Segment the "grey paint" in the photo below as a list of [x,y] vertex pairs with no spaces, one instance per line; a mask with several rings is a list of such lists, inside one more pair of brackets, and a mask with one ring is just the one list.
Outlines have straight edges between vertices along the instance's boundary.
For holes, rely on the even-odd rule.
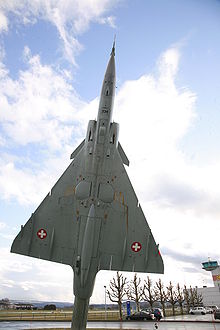
[[123,163],[129,166],[129,161],[124,151],[118,141],[119,125],[111,121],[115,90],[115,47],[113,47],[103,82],[97,120],[90,120],[85,140],[78,146],[71,156],[72,162],[40,205],[32,215],[15,239],[11,248],[11,252],[70,265],[74,272],[74,288],[75,300],[72,329],[85,330],[89,300],[92,294],[96,274],[100,269],[152,273],[163,273],[163,262],[152,234],[127,174]]

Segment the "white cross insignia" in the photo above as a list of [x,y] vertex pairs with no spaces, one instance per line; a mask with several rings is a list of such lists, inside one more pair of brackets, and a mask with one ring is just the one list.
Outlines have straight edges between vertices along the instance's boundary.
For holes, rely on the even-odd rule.
[[137,252],[141,250],[142,246],[139,242],[133,242],[131,246],[131,248],[133,252]]
[[45,239],[47,236],[47,232],[45,231],[47,230],[41,229],[37,232],[37,236],[41,239]]

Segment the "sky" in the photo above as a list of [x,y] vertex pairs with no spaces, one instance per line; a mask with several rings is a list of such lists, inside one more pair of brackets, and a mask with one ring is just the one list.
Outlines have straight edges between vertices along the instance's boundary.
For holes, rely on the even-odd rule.
[[[120,142],[130,161],[127,171],[156,240],[159,244],[165,267],[165,275],[140,274],[142,281],[148,275],[156,282],[160,277],[166,285],[171,280],[175,285],[212,286],[211,274],[202,270],[201,263],[209,258],[220,262],[219,238],[220,230],[220,154],[219,150],[220,132],[220,42],[220,2],[216,0],[147,0],[13,0],[0,0],[0,249],[0,298],[60,301],[73,301],[72,285],[73,277],[72,267],[9,253],[14,238],[70,162],[70,155],[85,136],[88,120],[96,118],[102,82],[115,34],[116,38],[116,94],[113,119],[120,124]],[[108,285],[115,272],[99,271],[90,303],[104,303],[104,285]],[[123,273],[129,280],[133,278],[133,273]]]

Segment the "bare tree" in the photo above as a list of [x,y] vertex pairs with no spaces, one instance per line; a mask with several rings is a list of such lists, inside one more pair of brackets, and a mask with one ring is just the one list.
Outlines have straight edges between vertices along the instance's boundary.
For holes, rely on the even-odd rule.
[[111,301],[117,303],[118,305],[120,316],[120,320],[122,320],[122,303],[123,299],[126,295],[126,288],[128,283],[127,278],[117,272],[116,278],[112,277],[114,278],[110,281],[109,290],[107,290],[107,293]]
[[148,302],[150,304],[150,308],[153,309],[153,304],[157,299],[153,285],[152,280],[151,280],[148,275],[147,280],[144,280],[144,285],[142,290],[142,294],[143,300]]
[[203,305],[203,297],[201,293],[198,293],[197,287],[196,287],[192,290],[194,290],[194,293],[195,305],[199,306]]
[[199,294],[197,288],[198,287],[192,288],[191,285],[189,289],[187,289],[185,285],[184,288],[184,295],[187,306],[187,311],[189,314],[190,307],[201,306],[203,303],[203,298],[202,294]]
[[194,307],[197,305],[197,288],[192,288],[191,285],[189,290],[190,294],[190,305]]
[[183,293],[184,297],[184,300],[186,304],[187,309],[187,313],[189,313],[190,308],[191,298],[189,289],[186,288],[186,285],[184,285]]
[[165,291],[164,289],[164,285],[161,280],[160,278],[155,284],[155,288],[156,286],[155,292],[156,296],[156,300],[159,300],[162,306],[164,317],[166,316],[165,305],[167,296]]
[[137,276],[136,272],[134,275],[134,279],[130,282],[130,284],[127,289],[127,293],[128,299],[135,301],[136,305],[138,311],[140,311],[140,301],[142,297],[142,287],[140,286],[141,282],[141,279],[137,277]]
[[171,281],[170,280],[169,285],[167,288],[167,301],[171,304],[173,313],[174,316],[175,314],[175,305],[177,301],[177,294]]
[[180,307],[181,313],[183,316],[183,305],[184,297],[183,290],[184,289],[180,288],[179,282],[177,285],[177,300]]

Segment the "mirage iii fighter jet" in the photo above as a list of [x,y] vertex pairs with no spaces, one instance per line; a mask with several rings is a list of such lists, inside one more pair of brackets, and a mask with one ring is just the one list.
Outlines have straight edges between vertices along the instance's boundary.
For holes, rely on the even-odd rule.
[[112,121],[112,114],[115,90],[115,44],[114,42],[102,87],[97,120],[89,120],[86,137],[71,155],[72,162],[27,222],[15,239],[11,248],[11,252],[65,264],[70,265],[74,272],[74,291],[75,299],[72,325],[72,329],[79,330],[85,329],[86,325],[89,300],[92,294],[96,274],[100,270],[107,270],[152,273],[163,273],[164,269],[162,259],[150,229],[123,164],[129,166],[129,161],[122,147],[118,141],[119,125]]

